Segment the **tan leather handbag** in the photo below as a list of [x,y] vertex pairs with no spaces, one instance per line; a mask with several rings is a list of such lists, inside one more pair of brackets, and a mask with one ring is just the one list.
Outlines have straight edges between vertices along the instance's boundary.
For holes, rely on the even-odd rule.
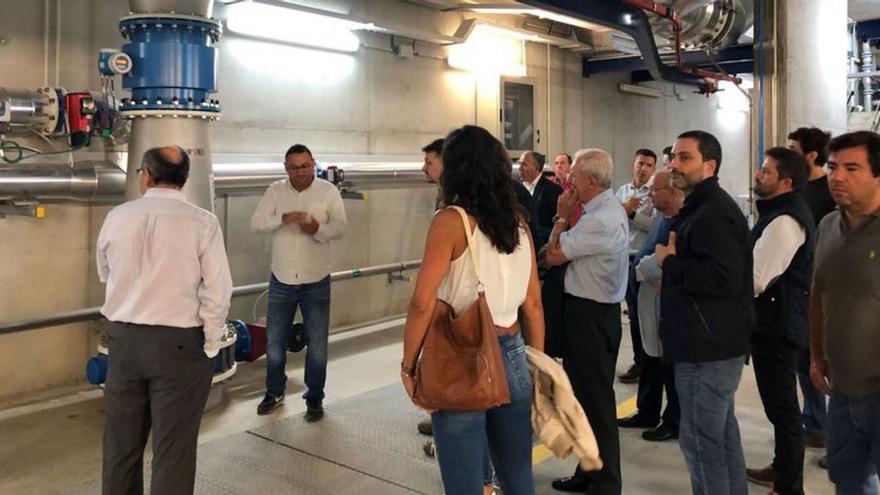
[[472,234],[467,215],[461,207],[452,206],[460,214],[465,230],[470,254],[477,280],[477,300],[459,315],[453,317],[453,310],[448,304],[438,299],[432,318],[420,347],[420,354],[414,377],[414,402],[425,409],[471,411],[487,410],[510,402],[509,390],[495,326],[485,298],[484,287],[479,280],[479,268],[475,253],[470,244]]

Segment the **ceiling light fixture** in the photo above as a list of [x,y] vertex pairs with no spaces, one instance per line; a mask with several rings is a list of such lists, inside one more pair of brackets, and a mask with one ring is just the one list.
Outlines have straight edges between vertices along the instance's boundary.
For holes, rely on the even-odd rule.
[[663,96],[662,91],[658,89],[642,86],[632,84],[618,83],[618,88],[620,92],[636,95],[654,98],[659,98]]
[[250,37],[277,41],[304,46],[352,53],[359,49],[361,43],[352,30],[373,29],[373,24],[355,22],[331,16],[285,7],[254,2],[243,2],[234,4],[228,7],[226,24],[229,31]]

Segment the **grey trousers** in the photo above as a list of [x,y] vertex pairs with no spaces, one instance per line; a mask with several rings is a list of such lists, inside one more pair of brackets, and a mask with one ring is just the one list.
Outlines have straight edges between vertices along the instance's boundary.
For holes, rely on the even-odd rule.
[[203,352],[203,333],[201,328],[177,328],[112,322],[107,332],[109,354],[107,379],[105,386],[105,427],[103,443],[103,495],[122,495],[143,494],[143,452],[152,429],[153,444],[151,494],[192,494],[194,489],[197,443],[201,417],[210,389],[214,364]]

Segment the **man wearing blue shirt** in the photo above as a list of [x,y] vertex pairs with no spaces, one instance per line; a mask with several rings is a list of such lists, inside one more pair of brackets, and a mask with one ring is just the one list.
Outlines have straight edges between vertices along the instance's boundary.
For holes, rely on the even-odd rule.
[[[577,152],[571,174],[573,187],[560,196],[547,252],[547,262],[553,266],[569,262],[564,281],[565,299],[563,314],[564,325],[563,364],[577,398],[589,417],[604,463],[600,471],[586,472],[578,467],[572,477],[554,480],[552,487],[560,491],[583,492],[599,495],[619,495],[622,490],[618,431],[616,421],[616,402],[613,386],[614,374],[622,333],[620,304],[625,294],[628,270],[629,227],[626,212],[610,191],[613,166],[610,155],[601,149],[588,149]],[[583,204],[583,215],[574,227],[563,233],[570,214],[579,204]]]

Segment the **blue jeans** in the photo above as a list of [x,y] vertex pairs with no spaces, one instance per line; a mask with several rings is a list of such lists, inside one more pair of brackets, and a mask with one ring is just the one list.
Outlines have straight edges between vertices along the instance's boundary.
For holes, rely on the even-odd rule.
[[532,397],[532,383],[526,360],[524,343],[520,333],[513,336],[503,336],[499,338],[511,400],[509,404],[484,411],[437,411],[431,415],[437,452],[445,493],[452,495],[482,495],[484,479],[484,457],[486,444],[484,439],[488,438],[488,446],[502,492],[506,495],[535,495],[531,458],[532,443],[530,417]]
[[297,285],[288,285],[278,281],[274,274],[270,277],[267,316],[267,342],[266,346],[267,366],[266,389],[270,395],[277,397],[285,392],[287,377],[285,372],[288,341],[297,307],[301,307],[302,313],[305,339],[307,346],[306,353],[304,379],[307,389],[303,396],[306,401],[323,400],[327,366],[330,302],[330,280],[328,276],[317,282]]
[[827,456],[829,477],[836,486],[836,494],[841,495],[875,495],[879,494],[877,474],[880,470],[880,391],[862,398],[849,397],[839,393],[832,393],[828,417],[827,444]]
[[809,371],[810,365],[810,352],[808,348],[807,350],[802,351],[797,372],[801,390],[804,398],[803,411],[801,415],[804,431],[825,437],[827,426],[827,398],[824,393],[818,390],[813,384],[811,380]]
[[734,397],[741,378],[745,357],[737,357],[725,360],[697,363],[675,363],[675,378],[681,410],[679,443],[687,463],[691,479],[693,495],[748,495],[744,456],[738,424],[735,416]]

